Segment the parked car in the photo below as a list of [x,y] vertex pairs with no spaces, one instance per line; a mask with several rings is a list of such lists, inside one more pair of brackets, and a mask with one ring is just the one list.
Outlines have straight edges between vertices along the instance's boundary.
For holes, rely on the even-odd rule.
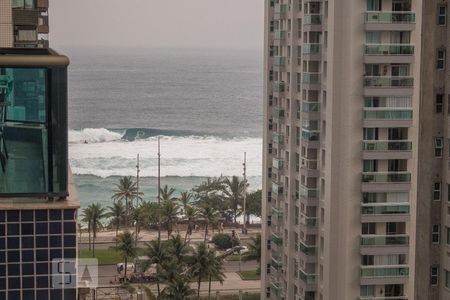
[[227,249],[224,253],[224,255],[239,254],[243,254],[248,252],[249,251],[247,246],[235,246],[235,247]]

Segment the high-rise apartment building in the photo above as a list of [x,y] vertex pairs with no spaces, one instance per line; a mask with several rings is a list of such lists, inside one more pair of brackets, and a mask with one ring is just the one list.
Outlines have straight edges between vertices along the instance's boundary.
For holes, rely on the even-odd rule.
[[265,54],[264,117],[262,291],[263,299],[341,300],[396,299],[450,299],[450,145],[449,134],[450,93],[447,84],[450,66],[446,58],[450,37],[447,28],[448,1],[444,0],[363,0],[359,1],[293,0],[267,0],[265,14]]
[[48,48],[49,45],[48,40],[49,29],[48,14],[49,0],[0,0],[0,47],[40,48]]
[[67,57],[60,55],[50,49],[32,49],[0,48],[0,299],[46,300],[50,299],[77,300],[76,268],[77,248],[77,212],[79,202],[71,176],[68,164],[67,91],[67,68],[69,61]]

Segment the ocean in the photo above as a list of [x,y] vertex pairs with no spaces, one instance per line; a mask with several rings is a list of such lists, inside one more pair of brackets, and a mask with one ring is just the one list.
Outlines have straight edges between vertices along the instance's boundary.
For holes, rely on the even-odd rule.
[[78,48],[63,48],[61,52],[70,56],[69,79],[69,160],[83,208],[96,201],[105,206],[112,205],[111,197],[116,184],[122,176],[136,176],[136,155],[140,155],[140,189],[144,194],[144,200],[155,200],[157,193],[157,136],[161,142],[161,184],[175,188],[177,193],[189,190],[209,177],[242,175],[243,152],[247,152],[247,174],[251,190],[261,189],[262,157],[262,53],[258,50],[195,49]]

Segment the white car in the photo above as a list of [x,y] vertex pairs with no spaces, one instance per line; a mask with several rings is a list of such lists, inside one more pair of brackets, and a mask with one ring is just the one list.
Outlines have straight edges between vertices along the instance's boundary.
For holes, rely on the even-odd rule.
[[249,250],[247,246],[235,246],[235,247],[227,249],[225,252],[227,254],[243,254],[249,252]]

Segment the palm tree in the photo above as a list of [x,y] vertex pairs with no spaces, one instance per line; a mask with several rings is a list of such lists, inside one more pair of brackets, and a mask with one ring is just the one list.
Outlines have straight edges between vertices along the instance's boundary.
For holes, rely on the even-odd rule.
[[141,227],[145,225],[148,218],[147,219],[147,214],[146,207],[142,205],[138,207],[132,209],[132,218],[135,224],[135,238],[137,241],[138,237],[139,232],[140,234]]
[[83,217],[82,218],[83,223],[84,222],[87,223],[88,235],[88,242],[89,252],[91,249],[91,231],[92,215],[92,211],[90,206],[87,207],[82,210]]
[[184,212],[186,212],[190,199],[191,201],[192,195],[190,192],[186,191],[180,193],[180,197],[179,200],[181,204],[183,207]]
[[163,293],[164,299],[182,300],[187,299],[194,294],[195,294],[195,290],[192,289],[189,284],[190,284],[190,277],[186,275],[178,275],[174,277],[174,278],[171,282],[170,281],[165,289],[164,287]]
[[197,281],[198,287],[197,293],[198,299],[200,294],[201,280],[204,275],[205,270],[208,268],[209,261],[208,260],[208,251],[205,243],[200,243],[197,248],[197,249],[194,254],[193,259],[192,265],[194,270],[194,275],[198,277]]
[[121,200],[125,199],[125,210],[126,208],[125,217],[125,222],[126,226],[129,226],[128,222],[129,206],[128,200],[131,200],[131,207],[132,205],[132,200],[135,198],[141,200],[142,200],[141,194],[142,195],[144,194],[140,192],[139,193],[136,183],[132,180],[131,176],[127,176],[129,177],[124,177],[120,179],[119,184],[116,184],[116,190],[114,190],[114,194],[111,199],[117,200]]
[[110,224],[111,226],[115,226],[116,232],[116,245],[117,247],[118,231],[121,225],[125,211],[125,207],[123,205],[122,201],[118,201],[113,203],[113,206],[108,206],[109,212],[106,217],[112,218],[110,220]]
[[168,239],[172,233],[173,229],[173,225],[176,224],[178,216],[179,211],[179,207],[177,203],[173,201],[169,200],[164,200],[161,207],[161,211],[162,223],[166,223],[168,235]]
[[127,271],[128,259],[129,257],[133,258],[136,257],[137,253],[137,249],[136,242],[133,237],[131,233],[128,231],[126,231],[119,235],[119,244],[116,249],[121,254],[123,259],[124,259],[125,265],[124,276],[124,280],[127,280]]
[[185,237],[185,242],[187,241],[187,237],[192,234],[192,230],[193,222],[195,222],[198,213],[196,208],[193,206],[187,205],[186,209],[185,210],[185,218],[187,219],[188,223],[188,224]]
[[219,215],[218,211],[209,205],[202,205],[199,211],[199,216],[205,224],[205,229],[204,242],[206,243],[208,232],[208,227],[211,226],[217,226]]
[[162,263],[168,259],[168,254],[169,255],[166,250],[165,243],[158,239],[157,240],[153,240],[147,243],[146,244],[147,248],[146,250],[146,254],[149,258],[149,259],[145,264],[145,269],[151,265],[152,264],[156,264],[157,266],[157,283],[158,297],[160,297],[160,283],[161,267]]
[[257,270],[258,274],[260,272],[261,254],[261,234],[258,233],[256,237],[251,237],[252,242],[248,245],[248,247],[249,251],[243,254],[242,258],[244,261],[255,260],[256,260],[258,264],[258,268]]
[[160,194],[161,200],[169,200],[174,201],[178,199],[176,197],[172,197],[172,195],[175,191],[174,187],[169,189],[167,185],[165,185],[164,188],[160,188]]
[[209,284],[208,291],[208,298],[212,297],[211,296],[211,285],[212,279],[213,277],[218,280],[222,285],[225,277],[223,264],[223,260],[217,256],[216,257],[215,251],[213,251],[209,250],[208,255],[208,262],[209,260],[208,266],[205,273],[208,277]]
[[92,246],[93,252],[93,257],[95,257],[95,242],[97,230],[101,225],[101,219],[102,219],[107,216],[106,210],[98,203],[94,204],[91,204],[89,207],[91,211],[91,222],[93,234],[93,248]]
[[229,178],[225,178],[223,182],[224,182],[226,188],[224,191],[224,195],[232,210],[233,214],[233,222],[236,223],[236,219],[238,214],[238,208],[242,201],[246,186],[246,180],[239,180],[239,177],[235,176],[231,176],[231,181]]
[[168,244],[170,252],[178,265],[182,265],[189,251],[189,248],[186,242],[182,239],[180,235],[176,235],[178,236],[172,236],[170,240],[168,240]]

